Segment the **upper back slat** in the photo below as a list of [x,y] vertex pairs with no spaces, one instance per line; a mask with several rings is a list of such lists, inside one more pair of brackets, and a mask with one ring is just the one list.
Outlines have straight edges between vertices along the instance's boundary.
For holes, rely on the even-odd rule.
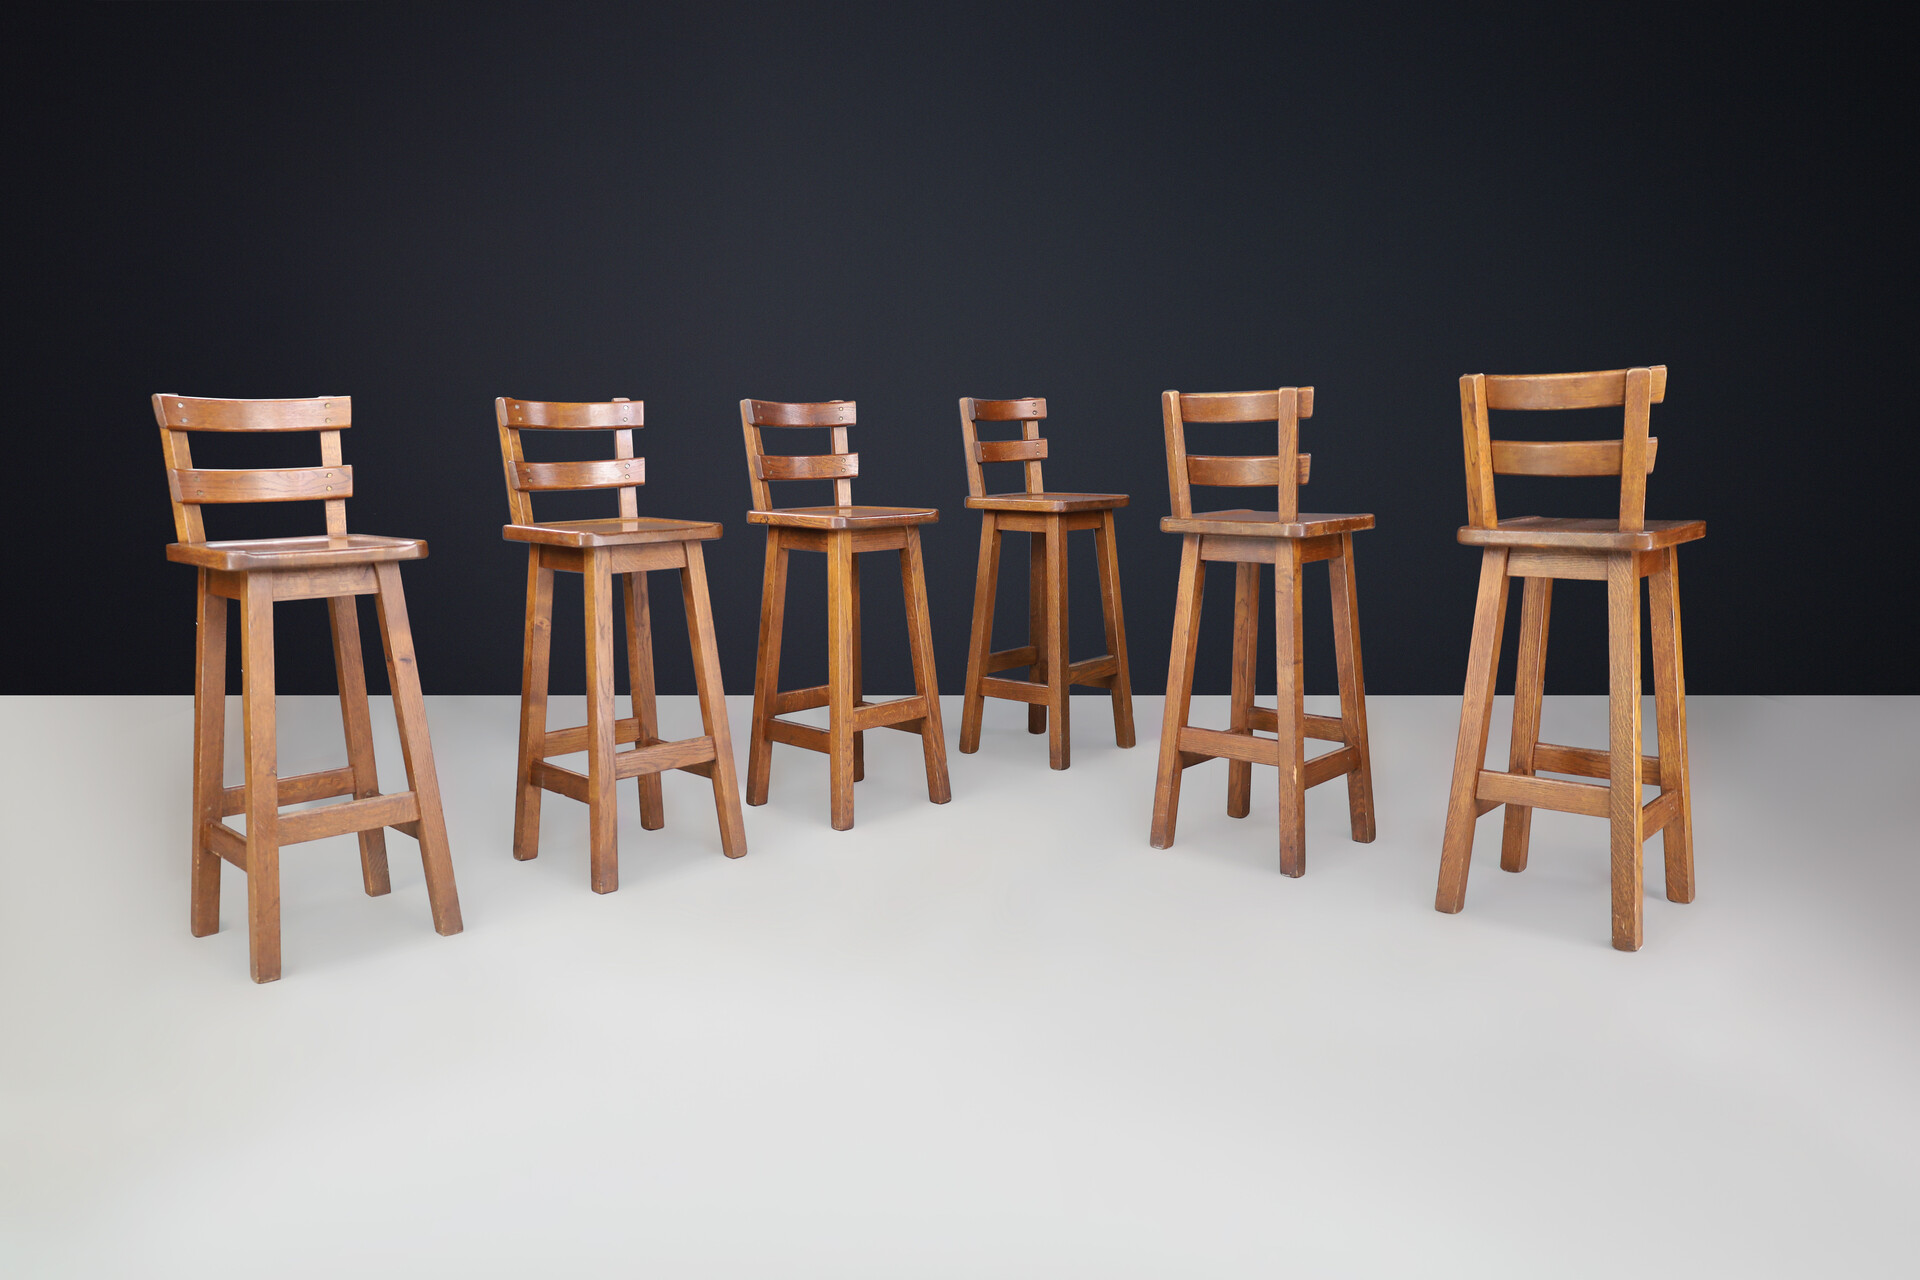
[[[1181,393],[1180,400],[1182,421],[1190,423],[1227,423],[1273,421],[1279,416],[1278,391],[1234,393]],[[1313,401],[1313,387],[1297,388],[1298,417],[1303,419],[1312,417]]]
[[742,402],[751,425],[758,427],[775,426],[788,427],[841,426],[853,425],[856,420],[856,401],[837,401],[802,403],[768,402],[748,400]]
[[[1486,408],[1496,410],[1558,410],[1622,406],[1625,402],[1627,369],[1600,372],[1536,375],[1485,375]],[[1652,382],[1651,403],[1662,403],[1664,396],[1667,370],[1665,366],[1651,366],[1649,370]]]
[[216,399],[160,394],[154,396],[155,412],[161,428],[184,431],[307,431],[343,429],[351,425],[351,398],[346,396],[297,399],[251,400]]
[[644,427],[644,402],[621,400],[605,402],[548,402],[524,401],[502,398],[500,411],[504,416],[504,422],[516,429],[592,429],[605,430]]
[[973,401],[975,421],[1013,421],[1045,419],[1047,415],[1046,399],[1037,397],[1009,400],[985,400],[977,399]]

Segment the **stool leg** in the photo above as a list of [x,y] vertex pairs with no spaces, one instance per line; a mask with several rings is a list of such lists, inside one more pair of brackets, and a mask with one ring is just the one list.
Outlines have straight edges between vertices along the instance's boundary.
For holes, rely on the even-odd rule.
[[[631,707],[641,742],[649,744],[659,739],[651,629],[650,604],[646,572],[622,574]],[[637,778],[642,829],[657,830],[665,826],[662,785],[659,773],[644,773]]]
[[1295,878],[1305,874],[1304,689],[1302,566],[1299,540],[1286,539],[1281,542],[1275,564],[1276,686],[1276,716],[1278,735],[1279,860],[1281,873]]
[[1129,663],[1121,598],[1121,591],[1113,512],[1105,511],[1095,531],[1107,651],[1115,660],[1115,670],[1111,689],[1116,745],[1121,748],[1132,748],[1136,742],[1131,695]]
[[[1251,713],[1255,700],[1255,678],[1260,587],[1260,565],[1253,563],[1235,564],[1235,604],[1231,667],[1230,731],[1251,734]],[[1247,761],[1228,759],[1227,813],[1231,818],[1246,818],[1250,812],[1252,763]]]
[[553,570],[542,567],[539,546],[530,546],[523,653],[523,671],[513,844],[513,856],[519,860],[530,860],[538,854],[542,790],[533,780],[533,766],[545,756],[553,591]]
[[681,575],[682,591],[705,735],[713,739],[715,753],[711,775],[723,853],[732,859],[745,855],[746,849],[742,813],[707,580],[702,549],[698,541],[686,544],[687,564]]
[[1493,547],[1484,551],[1443,844],[1435,909],[1452,914],[1462,909],[1470,864],[1477,808],[1477,779],[1484,762],[1507,598],[1507,549]]
[[940,707],[919,528],[909,526],[901,556],[902,586],[907,615],[910,650],[917,693],[925,700],[926,712],[920,729],[930,802],[945,804],[952,798],[945,751],[943,720]]
[[1355,842],[1368,843],[1375,839],[1375,818],[1359,621],[1357,610],[1357,587],[1351,534],[1342,535],[1341,554],[1328,562],[1334,621],[1336,663],[1340,690],[1343,737],[1359,758],[1347,777],[1351,836]]
[[1068,644],[1067,534],[1062,519],[1050,518],[1045,536],[1045,567],[1047,692],[1049,716],[1049,764],[1054,771],[1070,768],[1070,678]]
[[618,890],[618,870],[616,779],[614,775],[615,725],[611,575],[604,551],[590,550],[583,554],[583,587],[586,648],[587,788],[590,837],[590,881],[593,892],[605,894]]
[[[1508,772],[1520,775],[1532,775],[1539,736],[1543,690],[1544,659],[1549,629],[1552,578],[1524,578]],[[1501,867],[1508,872],[1521,872],[1527,867],[1532,807],[1508,803],[1504,809]]]
[[977,752],[981,738],[984,704],[982,687],[991,650],[992,623],[995,608],[1001,541],[993,511],[982,512],[981,542],[977,569],[968,665],[963,701],[963,715],[959,751],[969,754]]
[[1196,535],[1184,535],[1158,762],[1150,845],[1162,849],[1170,847],[1174,840],[1183,770],[1179,740],[1189,712],[1204,584],[1205,563],[1200,559],[1200,538]]
[[227,599],[207,590],[207,571],[201,570],[197,594],[193,811],[191,858],[190,930],[193,936],[208,936],[219,930],[222,861],[207,844],[206,825],[221,818],[223,809],[227,628]]
[[1691,903],[1695,894],[1690,803],[1690,780],[1679,598],[1677,582],[1677,548],[1666,549],[1659,568],[1649,576],[1651,630],[1662,793],[1679,791],[1676,811],[1663,829],[1667,899],[1679,903]]
[[768,795],[772,744],[768,726],[773,717],[778,687],[786,594],[786,576],[789,552],[782,546],[779,528],[768,528],[754,694],[753,720],[750,729],[747,790],[744,801],[749,805],[764,805]]
[[[1030,682],[1044,685],[1048,683],[1046,635],[1046,583],[1047,577],[1044,533],[1029,533],[1029,643],[1035,654],[1035,659],[1029,670]],[[1028,704],[1028,732],[1035,735],[1047,730],[1047,707],[1042,704]]]
[[[848,581],[851,610],[851,682],[853,703],[857,706],[863,702],[863,673],[860,569],[861,561],[858,553],[853,553]],[[853,778],[855,782],[864,781],[864,731],[856,731],[853,735]]]
[[1613,919],[1613,946],[1618,950],[1635,951],[1642,945],[1642,864],[1643,820],[1641,790],[1641,668],[1639,646],[1639,581],[1636,552],[1610,555],[1607,561],[1610,693],[1610,800]]
[[852,588],[851,579],[855,570],[850,535],[838,531],[828,538],[829,601],[828,606],[830,809],[831,826],[838,831],[854,826],[854,772],[852,719],[855,700],[853,690]]
[[249,950],[251,976],[258,984],[277,980],[281,975],[281,940],[279,898],[277,763],[272,589],[269,575],[255,572],[246,576],[241,621],[242,643]]
[[460,933],[463,926],[453,872],[434,759],[398,563],[376,564],[377,602],[393,704],[406,774],[420,810],[416,827],[434,927],[442,936]]
[[[358,799],[380,795],[364,671],[364,662],[355,596],[329,597],[328,604],[345,741],[355,783],[353,795]],[[358,832],[358,839],[365,892],[372,897],[389,894],[391,886],[383,827]]]

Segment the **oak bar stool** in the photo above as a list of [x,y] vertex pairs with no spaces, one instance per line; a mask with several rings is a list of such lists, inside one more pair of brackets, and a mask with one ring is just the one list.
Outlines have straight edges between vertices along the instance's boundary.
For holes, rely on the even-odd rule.
[[[590,885],[596,893],[618,889],[616,781],[637,778],[642,828],[655,831],[665,825],[660,772],[676,768],[708,778],[712,782],[723,853],[742,857],[746,845],[701,542],[722,536],[719,523],[638,516],[636,488],[645,482],[645,460],[634,456],[633,430],[645,425],[642,402],[561,403],[496,399],[496,412],[512,520],[503,530],[504,539],[528,544],[528,579],[513,853],[517,860],[537,857],[542,791],[550,790],[589,805]],[[666,742],[658,734],[647,574],[655,569],[679,571],[704,733],[699,737]],[[586,644],[587,725],[550,731],[546,726],[554,571],[582,574]],[[615,457],[609,461],[526,462],[520,436],[523,430],[614,431]],[[618,489],[618,517],[555,522],[534,521],[531,492]],[[616,577],[622,581],[632,717],[618,720],[615,709],[612,585]],[[549,757],[583,751],[588,755],[586,774],[547,762]]]
[[[1610,818],[1611,828],[1612,934],[1614,948],[1631,951],[1642,945],[1642,843],[1657,831],[1664,833],[1667,898],[1680,904],[1694,900],[1684,683],[1677,581],[1677,546],[1704,537],[1704,521],[1645,521],[1645,478],[1653,469],[1657,440],[1648,435],[1650,405],[1663,401],[1668,371],[1658,366],[1593,373],[1522,376],[1466,375],[1460,385],[1470,523],[1458,533],[1459,542],[1484,550],[1436,902],[1440,912],[1460,912],[1464,903],[1476,817],[1506,804],[1501,866],[1515,873],[1526,867],[1532,808],[1544,808]],[[1610,687],[1610,749],[1599,751],[1538,742],[1552,580],[1593,580],[1607,583]],[[1618,519],[1498,518],[1494,493],[1495,475],[1620,476]],[[1490,439],[1488,410],[1553,410],[1622,406],[1625,420],[1620,440],[1529,442]],[[1524,579],[1509,769],[1504,773],[1483,768],[1510,577]],[[1641,577],[1648,578],[1659,756],[1641,755],[1641,678],[1638,614]],[[1607,780],[1604,784],[1541,778],[1540,771]],[[1642,805],[1642,784],[1659,785],[1659,797]]]
[[[1038,421],[1047,415],[1045,399],[989,400],[959,399],[970,494],[965,505],[982,512],[982,530],[960,745],[963,754],[978,751],[985,696],[1027,703],[1029,733],[1049,732],[1049,764],[1056,771],[1070,765],[1069,687],[1078,683],[1110,690],[1117,746],[1131,748],[1135,738],[1112,511],[1129,503],[1126,494],[1054,493],[1044,490],[1041,460],[1048,456],[1047,442],[1038,436]],[[1067,654],[1067,534],[1080,529],[1095,532],[1107,654],[1070,664]],[[1001,541],[1004,532],[1029,533],[1029,642],[1025,647],[990,653]],[[1024,465],[1025,492],[986,495],[982,463],[1018,462]],[[1019,422],[1021,439],[980,441],[977,422]],[[991,673],[1022,666],[1030,667],[1029,680],[994,679]]]
[[[190,930],[196,937],[219,931],[220,858],[247,873],[250,970],[256,983],[280,978],[279,853],[283,846],[357,832],[365,891],[374,897],[391,891],[383,828],[391,827],[418,840],[434,926],[441,935],[458,934],[462,923],[398,562],[426,557],[424,541],[346,533],[345,500],[352,495],[352,469],[342,463],[340,432],[351,424],[349,397],[278,400],[206,399],[163,394],[152,397],[166,462],[178,541],[167,548],[167,558],[198,569]],[[349,765],[287,778],[277,776],[273,605],[281,600],[327,599]],[[409,790],[379,794],[355,597],[375,595]],[[200,432],[319,432],[321,467],[271,470],[196,470],[188,434]],[[325,502],[325,536],[207,542],[200,507],[206,504],[311,500]],[[239,602],[241,617],[245,778],[239,786],[223,785],[228,600]],[[345,803],[281,814],[280,805],[351,795]],[[244,836],[221,820],[237,813],[247,818]]]
[[[1279,766],[1280,870],[1289,877],[1304,874],[1304,801],[1307,788],[1346,775],[1352,839],[1364,843],[1374,840],[1375,826],[1353,558],[1352,533],[1375,527],[1372,514],[1301,514],[1296,489],[1307,481],[1311,456],[1297,452],[1298,420],[1312,416],[1313,387],[1247,393],[1163,394],[1163,414],[1173,515],[1162,520],[1162,531],[1183,535],[1183,545],[1151,837],[1156,849],[1173,844],[1183,770],[1209,759],[1229,760],[1227,813],[1242,818],[1250,812],[1251,764]],[[1230,727],[1224,731],[1188,726],[1206,564],[1217,560],[1236,564]],[[1339,718],[1304,713],[1301,580],[1305,563],[1328,561],[1341,711]],[[1276,422],[1278,450],[1270,456],[1206,456],[1186,452],[1187,423]],[[1253,705],[1261,564],[1274,565],[1277,709]],[[1193,512],[1190,493],[1190,486],[1275,487],[1277,509]],[[1303,755],[1307,737],[1342,744],[1310,760]],[[1255,730],[1273,731],[1277,738],[1257,737]]]
[[[741,412],[754,508],[746,520],[768,526],[766,559],[746,800],[752,806],[767,802],[772,744],[779,742],[830,755],[831,824],[838,831],[854,824],[853,784],[864,775],[863,731],[883,727],[921,734],[929,796],[938,805],[951,800],[918,526],[938,521],[936,509],[852,505],[851,479],[858,475],[858,454],[848,452],[847,427],[856,422],[855,402],[787,403],[741,400]],[[860,605],[857,554],[898,550],[916,694],[876,704],[861,695]],[[825,552],[829,561],[829,679],[826,685],[782,692],[778,685],[789,552],[796,550]],[[763,452],[761,430],[771,428],[829,427],[830,452],[816,455],[772,456]],[[770,481],[832,479],[835,505],[776,509],[771,505]],[[778,718],[785,713],[827,706],[830,725],[826,730]]]

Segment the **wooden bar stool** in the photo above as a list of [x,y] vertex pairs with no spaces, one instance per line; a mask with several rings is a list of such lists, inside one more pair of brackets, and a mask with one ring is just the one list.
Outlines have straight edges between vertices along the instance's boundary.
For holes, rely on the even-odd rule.
[[[1162,394],[1173,515],[1161,521],[1163,531],[1183,535],[1183,545],[1151,837],[1156,849],[1173,844],[1183,770],[1214,757],[1229,760],[1227,813],[1236,818],[1249,814],[1252,763],[1278,766],[1280,870],[1289,877],[1304,874],[1304,801],[1307,788],[1346,775],[1352,839],[1366,844],[1376,836],[1351,534],[1375,527],[1372,514],[1301,514],[1296,489],[1308,479],[1311,455],[1298,453],[1298,420],[1312,416],[1313,387],[1247,393]],[[1188,726],[1206,564],[1215,560],[1237,565],[1230,727],[1225,731]],[[1337,718],[1304,713],[1301,580],[1304,564],[1328,561],[1341,713]],[[1269,456],[1206,456],[1187,453],[1184,429],[1188,423],[1235,423],[1275,421],[1278,452]],[[1274,565],[1277,709],[1271,711],[1253,704],[1261,564]],[[1276,487],[1277,510],[1192,512],[1191,486]],[[1336,749],[1307,760],[1303,746],[1308,737],[1340,743]],[[1256,730],[1274,731],[1276,738],[1257,737]]]
[[[950,796],[918,525],[938,521],[936,509],[852,505],[850,481],[858,474],[858,454],[848,452],[847,427],[855,423],[855,402],[785,403],[742,400],[741,412],[754,508],[746,520],[767,526],[767,548],[746,803],[759,806],[767,800],[772,746],[776,741],[830,755],[831,824],[840,831],[854,824],[853,783],[864,776],[863,731],[883,727],[921,734],[930,801],[943,805]],[[916,694],[875,704],[862,698],[858,554],[898,550]],[[778,685],[789,551],[825,552],[829,571],[829,679],[826,685],[782,692]],[[772,457],[763,452],[761,430],[768,427],[830,427],[830,453]],[[829,478],[834,484],[834,506],[773,509],[769,482]],[[827,706],[830,725],[826,730],[778,718],[785,713]]]
[[[638,516],[636,492],[645,481],[645,460],[634,456],[633,430],[644,425],[644,404],[622,399],[597,403],[538,402],[499,398],[495,408],[513,522],[503,528],[504,539],[528,544],[528,578],[513,853],[520,861],[537,857],[542,791],[553,791],[589,805],[590,887],[600,894],[618,889],[616,781],[637,778],[642,828],[655,831],[665,825],[660,772],[677,768],[712,781],[723,853],[734,858],[747,851],[701,542],[722,536],[719,523]],[[699,737],[666,742],[658,734],[647,573],[656,570],[678,570],[704,731]],[[582,574],[586,645],[587,725],[550,731],[546,725],[553,583],[555,571]],[[612,460],[537,462],[524,460],[522,430],[614,431],[615,456]],[[582,491],[618,489],[618,517],[555,522],[535,522],[530,494],[539,491]],[[612,584],[623,582],[625,635],[632,717],[618,720],[615,709]],[[586,774],[548,762],[548,757],[583,751],[588,755]]]
[[[1704,521],[1645,521],[1645,478],[1653,469],[1657,440],[1649,436],[1650,405],[1663,401],[1668,371],[1657,366],[1595,373],[1524,376],[1466,375],[1460,382],[1470,523],[1458,531],[1459,542],[1484,550],[1435,907],[1450,914],[1463,909],[1476,817],[1506,804],[1501,866],[1516,873],[1526,867],[1532,808],[1544,808],[1609,818],[1611,825],[1612,937],[1615,949],[1634,951],[1642,945],[1642,844],[1663,831],[1667,898],[1685,904],[1694,898],[1684,683],[1677,581],[1677,545],[1704,537]],[[1538,742],[1551,590],[1553,579],[1601,580],[1608,585],[1610,732],[1607,752]],[[1618,520],[1497,517],[1494,475],[1620,476]],[[1624,426],[1621,440],[1530,442],[1490,439],[1488,410],[1553,410],[1623,406]],[[1483,768],[1510,577],[1525,579],[1509,768],[1504,773]],[[1659,756],[1641,754],[1640,578],[1648,579]],[[1604,784],[1541,778],[1541,771],[1607,780]],[[1658,785],[1659,797],[1642,804],[1642,785]]]
[[[219,931],[221,858],[247,873],[250,970],[256,983],[281,977],[279,856],[282,846],[358,832],[364,889],[372,897],[391,891],[383,828],[392,827],[419,842],[434,926],[443,936],[461,932],[462,924],[398,562],[426,557],[424,541],[346,533],[345,500],[352,495],[352,469],[342,463],[340,433],[352,419],[349,397],[284,400],[205,399],[163,394],[152,398],[161,433],[178,541],[167,548],[167,558],[198,569],[190,929],[195,937]],[[273,607],[278,600],[327,599],[349,765],[287,778],[277,776]],[[375,595],[409,790],[379,794],[355,597]],[[196,470],[188,441],[192,432],[294,432],[320,433],[321,467],[273,470]],[[325,536],[208,542],[200,508],[209,503],[324,501]],[[239,602],[241,618],[245,778],[239,786],[223,785],[228,600]],[[354,797],[343,803],[281,814],[280,806],[340,796]],[[246,816],[244,836],[221,820],[236,813]]]
[[[982,512],[982,530],[960,745],[963,754],[978,751],[985,698],[991,696],[1028,704],[1028,732],[1049,732],[1049,765],[1058,771],[1070,765],[1069,688],[1076,683],[1110,690],[1117,746],[1131,748],[1135,740],[1124,623],[1122,615],[1113,510],[1128,504],[1128,494],[1047,493],[1042,478],[1042,460],[1048,456],[1047,442],[1038,436],[1038,421],[1047,415],[1045,399],[989,400],[959,399],[970,494],[965,505]],[[1068,660],[1067,534],[1080,529],[1095,532],[1107,654],[1073,663]],[[1029,642],[1023,647],[990,653],[1002,533],[1029,533]],[[1015,461],[1024,465],[1024,493],[985,494],[982,463]],[[977,422],[1018,422],[1023,436],[1018,440],[979,441]],[[1028,680],[993,678],[992,673],[1023,666],[1031,668]]]

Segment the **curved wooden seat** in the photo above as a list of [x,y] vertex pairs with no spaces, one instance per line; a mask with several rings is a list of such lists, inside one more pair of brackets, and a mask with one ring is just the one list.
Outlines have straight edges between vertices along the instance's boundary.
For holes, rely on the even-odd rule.
[[236,572],[255,570],[305,569],[423,559],[429,552],[424,540],[357,534],[339,534],[270,539],[172,543],[167,548],[168,560],[219,571]]
[[1372,529],[1376,522],[1371,513],[1342,514],[1302,513],[1283,521],[1277,512],[1236,509],[1163,517],[1161,529],[1169,533],[1286,539],[1305,539],[1337,535]]
[[989,494],[965,499],[967,508],[980,510],[1040,514],[1061,514],[1113,510],[1127,505],[1130,497],[1126,494],[1033,492],[1023,493]]
[[745,517],[749,523],[789,528],[835,530],[860,530],[903,527],[938,522],[938,509],[852,505],[837,505],[803,508],[752,510]]
[[1551,550],[1609,552],[1657,550],[1704,538],[1705,521],[1646,520],[1643,529],[1622,531],[1617,520],[1575,518],[1521,517],[1499,520],[1493,528],[1462,526],[1458,532],[1458,542],[1472,546],[1532,547]]
[[637,516],[507,525],[503,527],[503,538],[510,541],[575,548],[606,547],[655,543],[714,540],[722,535],[720,523]]

